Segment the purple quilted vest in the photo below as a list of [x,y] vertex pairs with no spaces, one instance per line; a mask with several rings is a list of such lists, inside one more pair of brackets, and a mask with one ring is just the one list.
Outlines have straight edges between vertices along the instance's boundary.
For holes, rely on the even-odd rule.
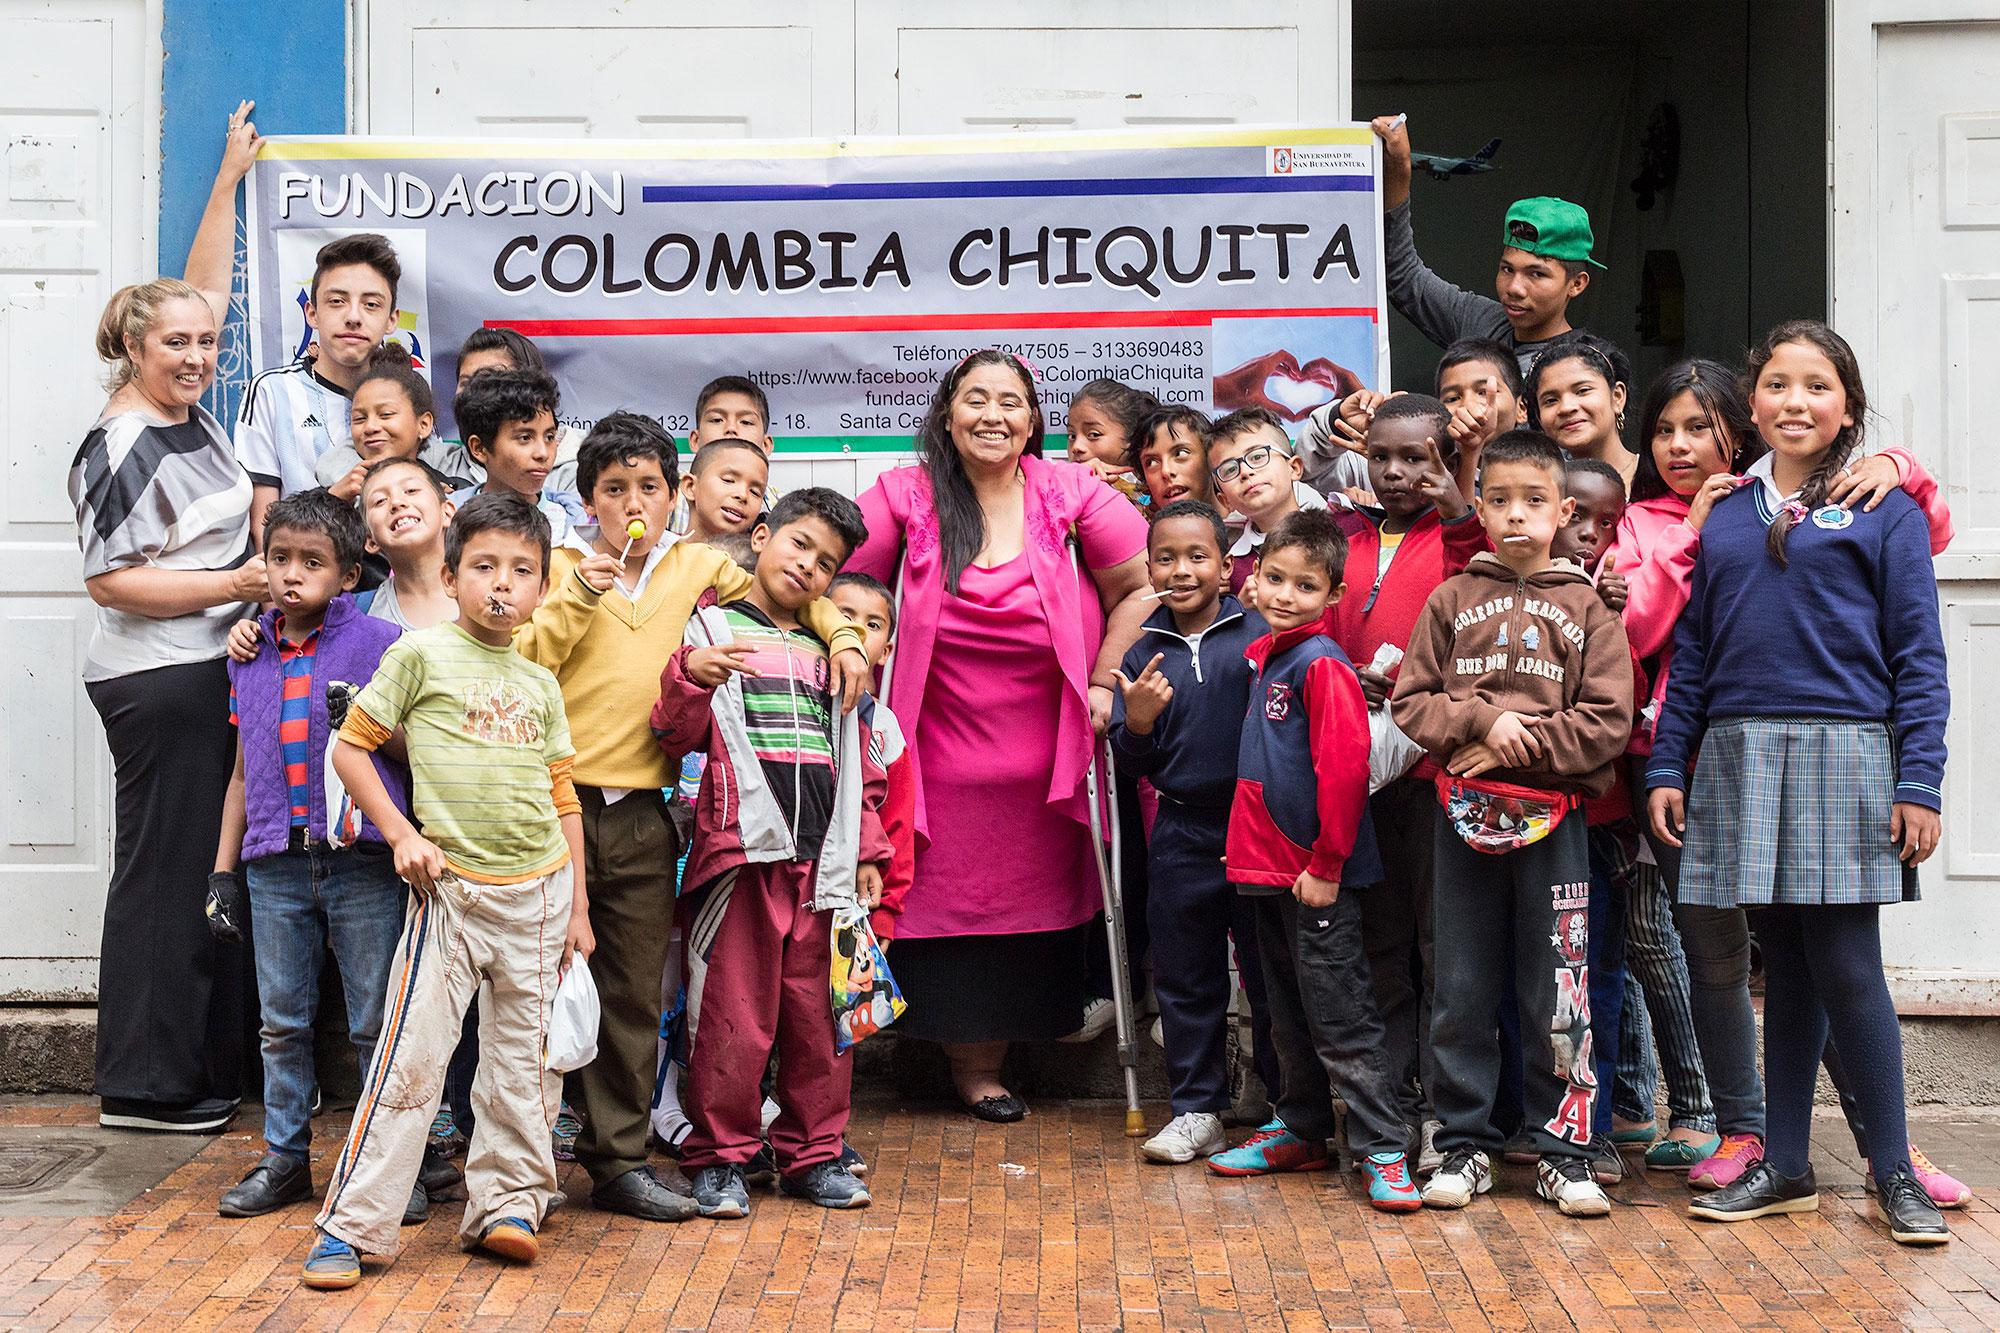
[[[247,861],[281,853],[288,847],[291,825],[289,790],[279,738],[283,691],[283,670],[277,650],[276,610],[267,611],[260,618],[260,654],[249,664],[228,661],[243,745],[247,826],[242,856]],[[338,680],[360,686],[371,678],[387,648],[399,638],[401,631],[390,622],[366,616],[348,595],[340,595],[328,606],[314,659],[308,726],[309,813],[308,834],[313,843],[326,841],[327,815],[321,771],[332,738],[327,709],[326,686]],[[399,809],[408,810],[408,777],[403,767],[377,754],[373,764]],[[371,822],[363,821],[360,838],[381,844],[386,840]]]

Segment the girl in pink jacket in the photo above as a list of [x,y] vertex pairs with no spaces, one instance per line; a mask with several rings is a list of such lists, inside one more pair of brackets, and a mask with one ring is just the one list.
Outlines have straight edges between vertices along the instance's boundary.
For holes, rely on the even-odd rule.
[[[1684,973],[1665,917],[1678,880],[1679,850],[1654,842],[1657,894],[1635,894],[1628,902],[1628,964],[1639,974],[1668,1077],[1674,1131],[1647,1151],[1649,1167],[1690,1170],[1689,1186],[1709,1190],[1729,1184],[1763,1156],[1764,1103],[1749,990],[1749,931],[1743,910],[1674,904],[1671,915],[1685,950]],[[1675,625],[1686,605],[1702,528],[1714,503],[1742,482],[1744,472],[1766,449],[1752,424],[1744,385],[1736,373],[1714,361],[1695,358],[1668,368],[1651,385],[1639,419],[1638,465],[1612,556],[1629,589],[1623,616],[1629,640],[1653,680],[1652,697],[1635,723],[1631,752],[1646,755],[1669,677]],[[1901,488],[1927,513],[1934,555],[1953,537],[1950,515],[1936,482],[1906,448],[1893,447],[1852,464],[1831,490],[1832,503],[1872,508],[1891,490]],[[1618,1103],[1625,1136],[1650,1129],[1653,1091],[1649,1058],[1621,1059]],[[1911,1161],[1939,1207],[1960,1207],[1971,1197],[1969,1188],[1936,1168],[1912,1144]],[[1829,1045],[1825,1058],[1865,1159],[1865,1127],[1856,1123],[1837,1052]],[[1680,1052],[1690,1020],[1709,1097],[1699,1097]],[[1697,1111],[1712,1098],[1716,1138]]]

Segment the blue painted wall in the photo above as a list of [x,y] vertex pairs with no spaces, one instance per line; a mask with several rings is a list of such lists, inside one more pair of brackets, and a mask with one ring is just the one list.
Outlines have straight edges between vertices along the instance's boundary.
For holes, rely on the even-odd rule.
[[261,134],[338,134],[346,131],[346,5],[343,0],[289,0],[284,4],[244,4],[237,0],[165,0],[163,19],[164,70],[159,271],[178,275],[212,184],[229,115],[243,97],[257,102],[254,118]]

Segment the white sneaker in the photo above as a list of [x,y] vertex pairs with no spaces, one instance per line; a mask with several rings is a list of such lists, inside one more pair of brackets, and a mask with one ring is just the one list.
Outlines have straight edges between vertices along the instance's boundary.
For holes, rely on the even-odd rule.
[[1609,1198],[1594,1178],[1589,1159],[1579,1157],[1543,1158],[1538,1161],[1536,1191],[1539,1196],[1554,1203],[1562,1214],[1573,1217],[1591,1217],[1608,1215],[1610,1208]]
[[1443,1165],[1443,1155],[1436,1145],[1436,1139],[1443,1126],[1440,1120],[1428,1119],[1423,1122],[1420,1134],[1420,1148],[1416,1165],[1417,1174],[1428,1176],[1436,1171]]
[[1457,1149],[1447,1154],[1437,1171],[1432,1174],[1422,1190],[1424,1206],[1439,1208],[1462,1208],[1468,1205],[1476,1195],[1489,1191],[1493,1183],[1491,1161],[1485,1152],[1468,1149]]
[[1089,1001],[1084,1013],[1082,1025],[1074,1032],[1059,1038],[1063,1043],[1085,1043],[1093,1040],[1114,1025],[1116,1016],[1113,1002],[1108,997]]
[[1142,1153],[1150,1161],[1173,1164],[1184,1164],[1199,1158],[1213,1157],[1227,1148],[1223,1123],[1217,1115],[1205,1113],[1183,1113],[1176,1116],[1156,1135],[1143,1144]]

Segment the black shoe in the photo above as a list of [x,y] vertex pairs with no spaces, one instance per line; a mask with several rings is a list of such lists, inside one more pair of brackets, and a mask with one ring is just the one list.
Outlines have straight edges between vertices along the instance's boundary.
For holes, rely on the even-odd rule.
[[430,1197],[423,1182],[420,1177],[414,1184],[403,1214],[400,1221],[401,1226],[411,1226],[420,1225],[427,1220],[430,1208]]
[[674,1192],[647,1167],[638,1167],[596,1187],[590,1197],[593,1207],[651,1221],[680,1222],[696,1216],[699,1210],[694,1198]]
[[99,1122],[104,1127],[138,1129],[158,1132],[205,1133],[219,1130],[233,1119],[238,1108],[235,1101],[217,1098],[185,1104],[166,1103],[105,1097],[101,1099]]
[[1758,1162],[1734,1182],[1719,1190],[1697,1196],[1689,1205],[1690,1216],[1721,1222],[1736,1222],[1776,1214],[1817,1211],[1819,1202],[1814,1174],[1809,1165],[1802,1176],[1794,1178],[1783,1176],[1766,1159]]
[[776,1173],[772,1150],[766,1142],[760,1145],[753,1157],[742,1167],[742,1175],[748,1184],[768,1185],[774,1180]]
[[444,1152],[427,1142],[417,1178],[429,1201],[441,1202],[464,1197],[464,1183],[461,1171]]
[[305,1160],[273,1152],[266,1155],[241,1182],[224,1193],[219,1202],[218,1212],[223,1217],[244,1218],[259,1216],[311,1197],[312,1189],[309,1164]]
[[837,1161],[824,1161],[780,1178],[779,1187],[781,1194],[805,1199],[832,1210],[868,1207],[873,1200],[864,1184],[841,1167]]
[[707,1218],[745,1218],[749,1211],[749,1197],[742,1169],[733,1165],[718,1165],[697,1170],[692,1182],[693,1195],[700,1215]]
[[843,1139],[837,1164],[851,1175],[858,1179],[864,1178],[868,1173],[869,1165],[865,1158],[854,1149]]
[[1948,1242],[1950,1235],[1941,1213],[1910,1166],[1906,1165],[1877,1180],[1877,1206],[1887,1224],[1893,1240],[1906,1245],[1934,1245]]
[[1600,1186],[1609,1186],[1619,1184],[1624,1178],[1624,1167],[1620,1152],[1609,1136],[1600,1134],[1593,1137],[1588,1151],[1593,1177]]
[[979,1119],[993,1123],[1015,1123],[1027,1116],[1027,1105],[1019,1098],[1010,1092],[984,1098],[966,1106],[968,1113]]

